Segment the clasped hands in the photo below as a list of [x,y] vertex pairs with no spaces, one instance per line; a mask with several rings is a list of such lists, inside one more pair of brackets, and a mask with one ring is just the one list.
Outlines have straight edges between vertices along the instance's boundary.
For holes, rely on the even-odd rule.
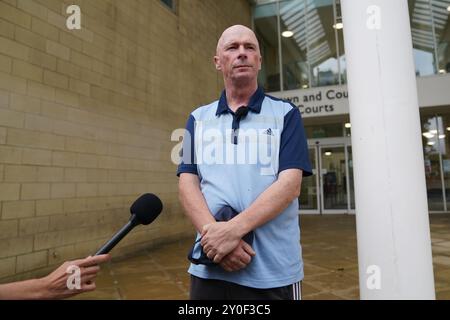
[[242,240],[242,235],[239,231],[233,219],[226,222],[216,222],[205,225],[203,227],[201,235],[201,245],[208,258],[219,264],[224,269],[229,272],[236,271],[244,268],[249,264],[256,253],[249,244]]

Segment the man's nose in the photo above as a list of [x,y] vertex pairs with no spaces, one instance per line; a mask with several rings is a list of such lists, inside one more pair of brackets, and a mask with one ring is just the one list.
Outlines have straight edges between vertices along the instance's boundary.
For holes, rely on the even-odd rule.
[[247,52],[244,46],[240,46],[239,49],[239,54],[238,58],[241,59],[246,59],[247,57]]

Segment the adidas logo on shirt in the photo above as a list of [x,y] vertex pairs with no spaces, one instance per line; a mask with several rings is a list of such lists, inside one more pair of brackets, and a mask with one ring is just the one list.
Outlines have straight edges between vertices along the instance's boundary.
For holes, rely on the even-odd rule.
[[264,134],[272,136],[274,135],[271,129],[271,128],[266,129],[268,130],[263,131]]

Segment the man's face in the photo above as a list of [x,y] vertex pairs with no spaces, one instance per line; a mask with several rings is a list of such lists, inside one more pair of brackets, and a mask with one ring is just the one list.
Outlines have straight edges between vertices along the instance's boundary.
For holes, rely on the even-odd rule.
[[257,75],[261,67],[261,57],[258,43],[254,34],[250,29],[240,26],[236,26],[228,29],[224,32],[219,42],[217,50],[217,55],[214,57],[216,69],[222,71],[225,81],[229,79],[240,82],[241,81],[256,81]]

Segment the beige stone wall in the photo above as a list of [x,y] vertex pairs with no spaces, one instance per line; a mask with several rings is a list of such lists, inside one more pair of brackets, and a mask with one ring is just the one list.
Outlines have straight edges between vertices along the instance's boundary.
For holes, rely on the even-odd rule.
[[[174,128],[183,127],[189,113],[197,106],[217,98],[222,88],[222,79],[213,68],[212,59],[218,37],[224,28],[235,23],[250,24],[250,8],[247,0],[179,0],[176,15],[157,0],[0,0],[0,282],[43,274],[64,260],[90,255],[128,220],[130,204],[141,194],[147,192],[155,193],[163,200],[165,208],[162,214],[152,225],[135,229],[113,251],[114,256],[123,255],[164,242],[192,235],[193,229],[182,213],[177,198],[176,166],[170,162],[171,150],[176,143],[169,140]],[[75,3],[81,7],[82,30],[66,29],[66,7]]]

